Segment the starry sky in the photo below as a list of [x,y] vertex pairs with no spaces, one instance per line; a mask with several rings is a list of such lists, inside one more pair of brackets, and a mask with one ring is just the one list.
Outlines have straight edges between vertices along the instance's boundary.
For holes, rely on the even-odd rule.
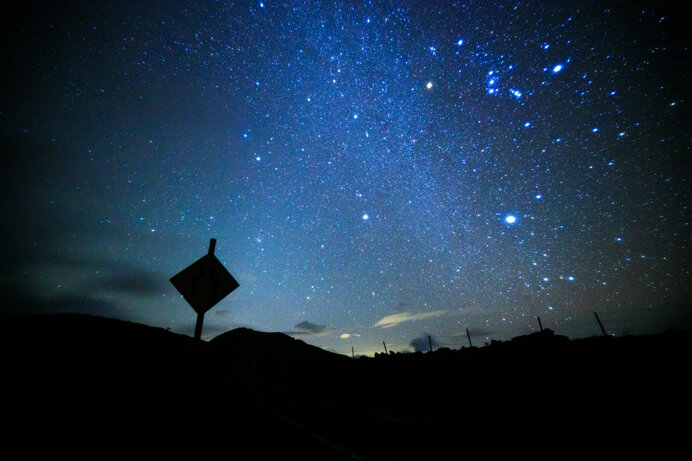
[[197,316],[168,280],[207,252],[210,238],[217,238],[216,255],[241,286],[205,315],[203,339],[240,326],[285,333],[336,352],[372,355],[376,351],[427,349],[429,334],[434,347],[467,345],[467,327],[475,345],[538,331],[537,315],[545,327],[573,338],[600,334],[593,311],[612,334],[642,334],[690,326],[689,208],[690,146],[690,38],[680,2],[595,1],[591,2],[388,2],[265,2],[73,2],[47,5],[19,3],[2,18],[3,89],[0,126],[3,141],[2,204],[2,318],[37,312],[80,312],[129,320],[192,335]]

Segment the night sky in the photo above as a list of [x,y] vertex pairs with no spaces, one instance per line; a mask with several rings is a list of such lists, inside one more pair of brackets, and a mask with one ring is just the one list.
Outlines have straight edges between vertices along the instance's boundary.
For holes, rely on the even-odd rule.
[[210,238],[217,238],[216,255],[241,286],[205,315],[205,340],[238,326],[287,333],[332,351],[370,355],[377,351],[427,349],[430,334],[435,347],[467,345],[466,327],[476,344],[538,331],[537,315],[545,327],[572,338],[601,334],[592,312],[597,312],[609,334],[642,334],[690,326],[689,184],[692,137],[689,32],[681,2],[273,2],[88,2],[40,6],[21,3],[3,13],[1,134],[2,138],[2,318],[31,313],[79,312],[134,321],[192,335],[197,316],[168,280],[207,252]]

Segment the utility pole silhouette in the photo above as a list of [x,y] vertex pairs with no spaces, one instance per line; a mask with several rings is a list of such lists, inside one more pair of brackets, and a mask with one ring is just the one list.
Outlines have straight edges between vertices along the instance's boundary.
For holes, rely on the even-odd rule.
[[604,336],[608,336],[596,312],[594,312],[594,315],[602,332]]
[[430,335],[428,336],[429,342],[429,351],[431,352],[433,351],[432,348],[431,336]]
[[535,317],[537,318],[539,326],[541,333],[543,330],[543,329],[540,317],[539,316]]
[[385,349],[385,354],[388,355],[388,352],[386,346],[385,341],[383,341],[384,351]]
[[470,334],[468,329],[467,327],[466,331],[469,344],[469,347],[472,348],[472,346]]
[[353,345],[352,347],[352,358],[355,358]]

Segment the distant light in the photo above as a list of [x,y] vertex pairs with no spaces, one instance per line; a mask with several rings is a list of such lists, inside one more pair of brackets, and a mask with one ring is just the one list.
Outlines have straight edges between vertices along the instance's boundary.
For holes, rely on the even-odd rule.
[[559,73],[563,68],[564,67],[560,64],[557,64],[552,70],[553,73]]
[[615,240],[619,242],[621,242],[623,239],[620,237],[616,237],[616,238]]
[[515,223],[517,219],[516,216],[512,215],[509,215],[505,217],[505,222],[509,224],[513,224]]
[[610,96],[614,96],[616,93],[616,91],[614,90],[609,93]]
[[369,215],[367,214],[363,214],[362,216],[362,220],[365,221],[367,221],[369,219]]
[[428,83],[427,81],[426,87],[427,89],[431,89],[433,86],[433,84],[430,80]]
[[625,136],[625,132],[620,132],[618,136],[621,137]]
[[355,119],[359,118],[358,117],[358,114],[354,114],[353,117]]
[[531,125],[530,122],[526,122],[524,125],[524,127],[529,127]]
[[573,281],[576,279],[572,276],[568,276],[567,279],[569,281]]
[[265,4],[262,2],[260,2],[259,5],[262,9],[263,8],[265,7]]
[[542,195],[540,194],[538,194],[534,197],[537,199],[541,199],[542,197]]
[[463,44],[463,39],[459,39],[456,44],[458,45],[456,46],[462,46]]
[[599,128],[596,127],[592,129],[592,132],[595,133],[599,131]]

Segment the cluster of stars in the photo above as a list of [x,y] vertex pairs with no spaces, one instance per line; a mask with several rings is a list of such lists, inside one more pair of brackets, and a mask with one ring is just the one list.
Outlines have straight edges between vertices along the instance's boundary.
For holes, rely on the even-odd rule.
[[[688,192],[681,162],[689,153],[688,71],[676,66],[690,57],[686,47],[667,38],[669,15],[622,5],[543,5],[445,2],[418,8],[388,2],[344,3],[255,2],[249,5],[187,5],[177,8],[97,6],[97,13],[69,11],[62,22],[40,17],[27,58],[11,58],[54,98],[29,97],[6,117],[18,126],[8,128],[40,145],[62,143],[67,151],[89,152],[64,163],[71,173],[60,176],[45,196],[64,198],[45,216],[67,215],[85,227],[67,233],[88,240],[96,227],[108,234],[71,250],[84,257],[100,253],[146,266],[164,280],[188,262],[191,247],[213,236],[219,239],[220,256],[242,285],[228,302],[226,321],[272,331],[289,331],[302,321],[327,326],[313,341],[339,351],[345,341],[379,344],[384,330],[372,326],[384,317],[405,312],[411,320],[385,330],[403,345],[425,330],[452,336],[463,328],[482,328],[500,338],[527,332],[535,315],[550,313],[544,320],[580,336],[592,330],[578,320],[597,308],[623,316],[640,305],[660,307],[679,298],[688,280]],[[164,324],[177,299],[171,295],[142,317]]]

